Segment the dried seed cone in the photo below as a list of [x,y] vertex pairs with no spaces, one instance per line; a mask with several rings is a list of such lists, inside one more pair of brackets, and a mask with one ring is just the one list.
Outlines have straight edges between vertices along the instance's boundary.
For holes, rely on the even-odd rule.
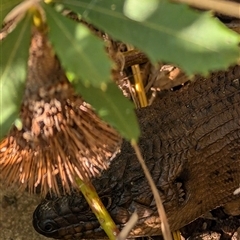
[[64,72],[45,35],[35,30],[31,42],[29,59],[28,64],[28,73],[25,91],[20,114],[23,126],[21,131],[14,126],[8,135],[0,144],[0,168],[1,176],[6,183],[15,183],[20,182],[23,187],[27,187],[30,192],[34,192],[36,187],[40,184],[42,193],[46,193],[50,189],[57,194],[59,194],[59,179],[65,191],[69,192],[72,187],[76,187],[75,179],[78,177],[86,181],[91,177],[96,176],[104,169],[108,168],[111,159],[119,149],[121,143],[121,139],[115,130],[103,121],[95,114],[90,105],[86,103],[83,99],[75,94],[73,89],[67,79]]

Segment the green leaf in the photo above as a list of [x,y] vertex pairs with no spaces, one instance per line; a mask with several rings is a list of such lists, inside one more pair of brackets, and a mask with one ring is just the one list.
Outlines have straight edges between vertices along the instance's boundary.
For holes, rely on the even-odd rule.
[[18,117],[23,94],[24,88],[27,72],[27,64],[30,41],[31,17],[29,13],[26,16],[13,31],[4,40],[0,42],[1,51],[0,66],[0,139],[7,133],[11,126]]
[[3,21],[4,19],[9,12],[17,5],[21,2],[23,1],[21,0],[1,0],[0,3],[0,24],[2,27]]
[[153,14],[154,11],[157,10],[159,3],[160,3],[159,0],[154,0],[142,1],[140,5],[139,2],[139,0],[126,0],[124,6],[123,11],[126,16],[131,19],[137,21],[143,21]]
[[47,21],[50,28],[49,37],[60,60],[62,65],[66,71],[74,73],[76,78],[80,79],[86,84],[91,84],[94,86],[104,87],[106,83],[111,80],[111,73],[112,63],[107,55],[104,47],[104,43],[98,37],[94,36],[92,32],[84,25],[73,21],[63,16],[52,8],[46,4],[43,4],[47,17]]
[[[230,30],[216,19],[212,17],[210,13],[200,13],[191,9],[187,5],[176,4],[166,0],[159,0],[159,4],[152,0],[149,4],[151,11],[146,11],[143,18],[139,17],[139,13],[129,14],[129,8],[134,4],[134,0],[131,0],[129,5],[129,0],[96,1],[82,0],[62,0],[61,2],[67,7],[78,13],[82,14],[83,18],[111,35],[115,38],[124,42],[130,43],[146,53],[153,63],[160,61],[164,61],[176,64],[189,74],[201,73],[205,74],[211,70],[216,70],[228,67],[231,64],[235,63],[239,57],[239,50],[238,46],[240,39],[239,35]],[[147,8],[146,3],[139,1],[139,5],[143,5]],[[142,11],[140,6],[135,11]]]
[[123,96],[121,92],[118,88],[115,83],[108,83],[107,87],[105,91],[95,87],[91,86],[86,87],[79,81],[73,83],[77,92],[89,103],[93,106],[101,118],[107,122],[113,127],[118,130],[121,135],[128,140],[133,140],[131,139],[137,140],[140,134],[140,132],[136,116],[134,110],[134,106],[128,99]]

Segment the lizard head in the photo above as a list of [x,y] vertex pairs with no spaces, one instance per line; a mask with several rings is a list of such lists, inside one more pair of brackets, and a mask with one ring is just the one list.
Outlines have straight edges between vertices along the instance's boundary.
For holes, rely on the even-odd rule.
[[[41,234],[47,237],[58,239],[74,239],[78,237],[90,238],[94,236],[94,238],[102,238],[106,237],[106,236],[98,221],[96,217],[92,212],[88,204],[81,193],[76,193],[74,194],[65,196],[57,198],[52,200],[48,199],[43,200],[43,202],[37,206],[33,214],[33,225],[36,231]],[[125,206],[129,205],[126,207],[120,206],[115,202],[120,200],[119,196],[115,196],[113,201],[112,196],[105,195],[101,197],[101,199],[117,226],[121,228],[129,219],[131,215],[131,208],[130,204],[126,202]]]

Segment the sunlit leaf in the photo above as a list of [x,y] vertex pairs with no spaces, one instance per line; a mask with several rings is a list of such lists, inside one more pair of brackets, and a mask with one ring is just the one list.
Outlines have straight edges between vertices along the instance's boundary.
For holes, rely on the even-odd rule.
[[118,88],[115,83],[109,83],[105,91],[95,87],[91,86],[86,87],[79,81],[74,83],[76,91],[88,102],[93,106],[101,118],[107,122],[112,126],[119,131],[120,134],[128,140],[132,140],[133,139],[137,140],[139,136],[140,132],[137,120],[135,114],[134,109],[134,105],[127,99],[123,96],[121,92]]
[[126,16],[133,20],[138,21],[143,21],[147,19],[148,17],[152,15],[155,10],[157,10],[158,6],[160,3],[160,1],[158,0],[154,0],[142,1],[140,5],[139,3],[139,0],[126,0],[124,6],[123,11]]
[[1,51],[0,66],[0,139],[4,136],[10,128],[14,121],[17,119],[23,95],[24,85],[26,79],[28,54],[30,42],[31,17],[29,13],[19,24],[0,44]]
[[46,4],[43,4],[47,17],[47,21],[50,29],[49,33],[49,37],[62,64],[65,69],[66,70],[74,73],[76,78],[80,78],[85,84],[91,84],[95,86],[103,86],[110,81],[111,77],[111,71],[112,63],[107,55],[104,47],[104,43],[91,32],[87,27],[82,24],[73,21],[63,16],[52,8]]
[[[239,57],[239,50],[238,45],[240,38],[238,34],[230,30],[216,19],[212,17],[210,13],[200,13],[191,9],[187,5],[176,4],[166,0],[159,0],[159,3],[152,13],[148,12],[146,20],[136,21],[129,18],[129,11],[127,16],[125,15],[129,0],[96,1],[82,0],[62,0],[61,2],[67,7],[80,14],[88,21],[92,23],[97,27],[105,31],[115,38],[124,42],[130,43],[146,53],[154,64],[159,61],[170,62],[176,64],[189,74],[200,73],[206,74],[209,70],[217,70],[228,66],[236,62]],[[150,6],[154,6],[150,0]],[[143,4],[140,0],[138,4]],[[135,10],[139,11],[140,7]]]

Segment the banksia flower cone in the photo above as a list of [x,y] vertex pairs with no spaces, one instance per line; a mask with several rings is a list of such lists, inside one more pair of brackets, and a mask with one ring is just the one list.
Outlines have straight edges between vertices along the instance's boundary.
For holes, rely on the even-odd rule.
[[59,179],[65,191],[69,192],[71,188],[77,187],[75,181],[76,177],[86,181],[91,177],[96,176],[104,169],[108,167],[111,159],[119,148],[121,143],[121,139],[117,132],[99,118],[88,104],[79,96],[74,91],[71,85],[68,81],[58,59],[55,55],[52,48],[45,35],[36,30],[33,34],[29,55],[27,81],[20,114],[23,126],[21,130],[13,127],[6,138],[0,144],[0,169],[1,175],[6,183],[13,183],[20,182],[23,187],[27,187],[30,192],[34,192],[36,187],[40,184],[42,193],[46,193],[49,189],[58,194],[59,192]]

